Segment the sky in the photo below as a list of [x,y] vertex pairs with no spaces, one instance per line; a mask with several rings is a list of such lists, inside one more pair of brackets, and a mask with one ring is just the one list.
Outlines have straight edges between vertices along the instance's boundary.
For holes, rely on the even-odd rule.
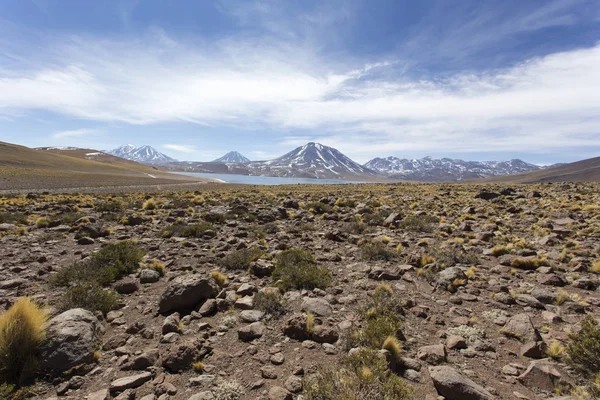
[[149,145],[178,160],[210,161],[234,149],[253,160],[272,159],[310,141],[333,146],[361,164],[375,157],[420,158],[426,156],[484,160],[522,159],[537,164],[565,162],[600,156],[600,0],[167,0],[0,0],[0,140],[30,146],[72,146],[105,150],[126,144]]

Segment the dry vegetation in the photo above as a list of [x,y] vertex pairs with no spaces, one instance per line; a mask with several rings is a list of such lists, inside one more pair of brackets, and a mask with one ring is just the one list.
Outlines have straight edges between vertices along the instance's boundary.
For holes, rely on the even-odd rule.
[[[434,398],[459,399],[476,385],[483,397],[545,399],[558,392],[587,400],[599,395],[600,287],[600,188],[594,184],[560,184],[512,187],[463,185],[369,184],[362,185],[270,187],[208,186],[201,191],[112,194],[25,194],[0,197],[0,387],[0,398],[50,398],[58,393],[77,400],[104,389],[114,398],[142,398],[147,395],[187,400],[201,393],[215,399],[295,399],[334,400]],[[59,313],[75,308],[88,309],[101,327],[99,341],[90,342],[84,365],[56,373],[35,369],[45,356],[38,349],[46,334],[46,311],[52,321]],[[463,379],[450,394],[437,380],[435,366],[449,366]],[[552,377],[531,380],[528,367],[550,362]],[[140,376],[130,388],[108,389],[122,377]]]

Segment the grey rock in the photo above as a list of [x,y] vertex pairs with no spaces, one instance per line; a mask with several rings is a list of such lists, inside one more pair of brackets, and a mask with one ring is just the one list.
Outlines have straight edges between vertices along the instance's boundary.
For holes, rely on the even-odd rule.
[[142,385],[146,382],[152,379],[151,372],[142,372],[142,373],[117,379],[111,383],[109,388],[111,393],[123,391],[127,389],[136,388]]
[[305,298],[302,303],[302,311],[310,312],[316,316],[325,317],[329,317],[332,313],[332,308],[330,304],[325,299],[321,298]]
[[174,310],[185,309],[193,309],[204,301],[210,298],[214,298],[219,292],[219,288],[215,281],[211,278],[207,278],[196,275],[183,275],[174,279],[169,285],[163,293],[159,301],[159,312],[163,313]]
[[103,329],[97,318],[90,312],[80,308],[69,310],[51,319],[48,324],[46,339],[40,349],[40,367],[43,371],[55,375],[79,365],[91,363],[95,360],[93,354],[98,347]]
[[448,400],[490,400],[494,398],[493,395],[484,388],[470,379],[462,375],[452,367],[446,366],[429,367],[429,372],[432,380],[437,391]]

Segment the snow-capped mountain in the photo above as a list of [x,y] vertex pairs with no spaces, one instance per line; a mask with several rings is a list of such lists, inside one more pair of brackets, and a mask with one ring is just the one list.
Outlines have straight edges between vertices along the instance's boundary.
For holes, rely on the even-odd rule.
[[538,166],[516,159],[505,161],[468,161],[447,158],[435,159],[428,157],[420,159],[402,159],[395,157],[376,158],[369,161],[363,166],[392,178],[397,179],[437,182],[447,182],[514,174],[542,169]]
[[249,167],[278,176],[300,176],[329,179],[335,179],[350,178],[360,176],[376,176],[375,172],[358,164],[334,148],[317,143],[311,142],[303,146],[297,148],[276,159],[260,163],[252,163]]
[[223,156],[213,161],[213,162],[226,163],[245,163],[250,162],[250,159],[249,159],[238,152],[236,151],[233,151],[229,152]]
[[112,150],[106,152],[106,153],[119,157],[138,162],[148,164],[157,164],[174,162],[178,161],[167,156],[148,145],[137,147],[131,144],[128,144]]
[[335,149],[321,144],[311,142],[279,157],[269,161],[261,161],[241,163],[223,163],[183,162],[173,163],[163,166],[163,168],[172,171],[243,174],[257,176],[298,177],[325,179],[358,179],[362,180],[378,178],[377,173],[362,166]]

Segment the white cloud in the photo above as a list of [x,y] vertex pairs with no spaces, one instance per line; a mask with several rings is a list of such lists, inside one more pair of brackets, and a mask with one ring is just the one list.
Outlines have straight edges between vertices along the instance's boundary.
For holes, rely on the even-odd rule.
[[197,146],[190,145],[170,144],[164,144],[160,146],[165,149],[172,150],[177,152],[186,153],[195,153],[199,150],[195,147]]
[[[578,49],[531,60],[507,69],[487,71],[477,74],[459,74],[443,79],[411,80],[400,74],[393,75],[395,65],[387,60],[370,60],[341,67],[339,61],[332,63],[309,46],[272,42],[251,42],[229,39],[213,44],[191,44],[175,40],[156,30],[152,40],[114,42],[89,38],[72,38],[58,46],[36,70],[0,70],[0,114],[15,115],[24,110],[46,110],[93,121],[122,122],[139,125],[185,121],[201,124],[247,128],[265,127],[289,137],[296,131],[321,133],[300,135],[300,139],[281,138],[281,144],[293,145],[310,138],[332,145],[360,160],[402,152],[424,152],[442,149],[446,152],[545,152],[600,145],[600,92],[596,86],[600,79],[600,44],[590,48]],[[166,144],[163,148],[179,152],[200,154],[194,146]],[[87,135],[89,129],[54,133],[55,138]]]
[[68,130],[56,132],[51,135],[54,139],[70,138],[77,137],[83,137],[93,135],[99,132],[97,130],[89,129],[77,129],[75,130]]

